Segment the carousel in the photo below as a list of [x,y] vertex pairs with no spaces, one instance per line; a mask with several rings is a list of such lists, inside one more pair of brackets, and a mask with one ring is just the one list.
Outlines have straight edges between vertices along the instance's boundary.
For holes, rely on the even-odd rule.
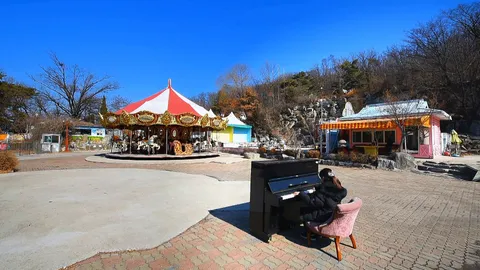
[[116,112],[109,112],[101,115],[101,120],[104,127],[122,131],[120,136],[113,136],[112,143],[112,149],[118,150],[105,155],[110,158],[137,159],[194,158],[219,156],[213,149],[214,145],[211,139],[212,131],[224,130],[227,125],[227,121],[200,106],[183,96],[172,88],[170,78],[166,88],[147,98],[130,104]]

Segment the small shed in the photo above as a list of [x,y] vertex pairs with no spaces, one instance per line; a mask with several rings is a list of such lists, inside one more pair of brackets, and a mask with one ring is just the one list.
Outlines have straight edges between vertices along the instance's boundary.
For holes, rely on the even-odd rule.
[[[407,152],[418,158],[433,158],[442,154],[442,141],[440,129],[440,121],[451,119],[450,115],[442,110],[429,108],[427,101],[420,99],[414,100],[401,101],[393,103],[382,103],[367,105],[360,112],[342,117],[335,122],[321,123],[321,129],[326,130],[339,130],[339,138],[346,140],[351,148],[364,148],[366,153],[368,149],[375,148],[375,151],[382,153],[385,149],[389,139],[393,141],[393,146],[399,149],[402,136],[400,128],[395,123],[395,119],[392,111],[403,112],[401,120],[406,127],[404,146]],[[377,141],[378,146],[374,145]],[[397,113],[397,121],[399,120]]]
[[223,143],[246,143],[251,142],[251,133],[252,127],[244,123],[231,112],[225,119],[228,120],[227,126],[226,130],[215,132],[213,139]]

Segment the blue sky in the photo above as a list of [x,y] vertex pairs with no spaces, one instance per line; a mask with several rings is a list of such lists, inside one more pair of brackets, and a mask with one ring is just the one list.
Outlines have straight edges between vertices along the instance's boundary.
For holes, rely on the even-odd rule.
[[363,1],[191,1],[139,1],[43,0],[2,0],[1,5],[3,26],[0,36],[0,69],[21,82],[34,86],[28,75],[38,74],[41,66],[50,65],[49,52],[55,52],[59,58],[67,64],[76,64],[95,74],[112,76],[120,85],[120,89],[111,94],[119,94],[134,101],[145,97],[165,87],[169,77],[175,89],[189,97],[204,91],[215,91],[217,78],[238,63],[247,64],[256,74],[266,61],[278,65],[286,72],[308,70],[324,58],[333,55],[340,57],[347,56],[359,51],[373,49],[381,51],[404,40],[406,31],[434,17],[442,10],[453,8],[468,1],[445,0]]

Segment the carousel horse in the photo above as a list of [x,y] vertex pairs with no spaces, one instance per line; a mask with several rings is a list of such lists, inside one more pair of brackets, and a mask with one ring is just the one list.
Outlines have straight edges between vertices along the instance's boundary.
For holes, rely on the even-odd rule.
[[153,154],[157,154],[155,153],[160,150],[161,146],[154,141],[158,138],[158,135],[153,135],[149,138],[148,143],[149,144],[151,149],[152,149]]
[[151,143],[150,146],[153,154],[155,154],[160,150],[161,146],[159,144],[155,143]]
[[174,147],[174,151],[175,155],[191,155],[193,152],[193,148],[192,144],[184,144],[185,147],[185,151],[182,150],[182,145],[179,140],[175,140],[173,141]]
[[122,152],[126,152],[128,149],[128,144],[124,139],[122,142],[121,140],[119,147],[120,147],[120,151]]
[[148,143],[147,143],[143,141],[138,141],[137,144],[137,151],[144,150],[148,147]]
[[206,150],[211,148],[213,146],[206,141],[201,141],[203,142],[196,141],[195,144],[195,148],[196,152],[199,148],[199,150]]
[[113,148],[115,148],[120,150],[120,152],[126,152],[128,149],[128,144],[125,139],[121,141],[117,141],[113,143]]
[[138,142],[137,147],[137,151],[146,151],[148,155],[149,154],[153,153],[154,154],[158,151],[159,151],[161,146],[153,141],[158,137],[157,135],[153,135],[147,140],[143,140]]

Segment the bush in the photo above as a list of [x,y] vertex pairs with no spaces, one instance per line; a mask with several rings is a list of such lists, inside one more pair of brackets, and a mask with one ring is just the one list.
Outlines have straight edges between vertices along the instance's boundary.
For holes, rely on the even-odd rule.
[[309,158],[317,158],[317,160],[320,156],[320,151],[316,150],[310,150],[308,151],[306,156]]
[[265,151],[267,151],[265,147],[259,147],[258,152],[258,153],[263,154],[267,152]]
[[356,152],[352,152],[350,155],[351,161],[354,162],[364,164],[369,164],[370,162],[370,157],[369,155]]
[[10,172],[15,169],[18,164],[18,160],[16,156],[13,152],[7,151],[0,151],[0,172]]
[[347,154],[343,152],[341,152],[336,155],[336,159],[340,161],[348,161],[350,160],[350,156]]
[[353,163],[354,162],[360,163],[359,159],[361,159],[361,154],[356,152],[351,152],[350,155],[350,159]]

